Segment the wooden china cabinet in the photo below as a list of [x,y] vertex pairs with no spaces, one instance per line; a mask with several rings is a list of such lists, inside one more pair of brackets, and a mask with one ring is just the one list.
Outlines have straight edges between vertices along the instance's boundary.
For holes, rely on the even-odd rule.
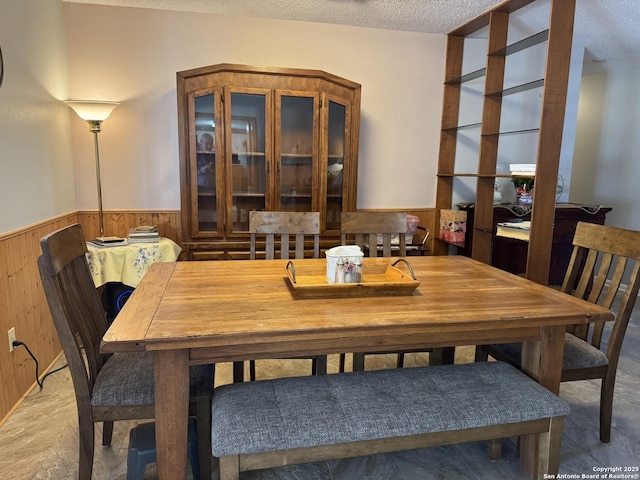
[[190,260],[248,258],[249,247],[248,218],[251,210],[306,212],[320,211],[322,242],[327,246],[339,239],[341,211],[356,211],[360,101],[361,88],[359,84],[322,71],[281,68],[267,68],[227,64],[220,64],[177,73],[181,186],[182,244]]

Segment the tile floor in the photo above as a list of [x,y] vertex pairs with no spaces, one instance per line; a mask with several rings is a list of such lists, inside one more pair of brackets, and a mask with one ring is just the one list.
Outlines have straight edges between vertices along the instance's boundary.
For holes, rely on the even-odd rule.
[[[597,467],[626,467],[637,468],[640,464],[640,347],[640,308],[637,307],[627,333],[619,366],[614,406],[612,440],[609,445],[599,442],[598,429],[599,381],[562,383],[561,396],[571,403],[571,412],[565,422],[560,473],[576,478],[595,473]],[[34,390],[0,430],[0,479],[24,480],[77,479],[77,425],[75,401],[68,368],[47,377],[42,390]],[[516,480],[525,478],[519,469],[517,450],[512,440],[506,440],[502,459],[493,461],[486,456],[484,442],[418,450],[244,473],[241,480],[350,480],[359,479],[382,480],[482,480]],[[124,480],[126,476],[126,457],[129,431],[137,422],[116,422],[112,446],[101,447],[99,437],[96,447],[93,480]],[[258,365],[258,376],[265,376],[279,368],[286,368],[292,375],[301,367],[275,362],[268,365],[261,361]],[[217,368],[216,382],[220,384],[230,381],[231,369],[229,364],[221,364]],[[462,347],[456,351],[456,362],[473,361],[473,347]],[[393,365],[394,357],[371,357],[371,368]],[[407,356],[407,365],[419,365],[427,363],[427,354]],[[145,473],[145,479],[157,478],[154,466],[149,466]],[[329,372],[337,371],[337,356],[331,356]],[[65,364],[62,357],[56,365]],[[213,471],[212,478],[217,480],[217,473]]]

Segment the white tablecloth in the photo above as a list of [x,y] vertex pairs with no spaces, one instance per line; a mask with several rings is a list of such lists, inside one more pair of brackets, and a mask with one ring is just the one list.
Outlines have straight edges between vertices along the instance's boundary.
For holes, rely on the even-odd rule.
[[86,245],[89,251],[86,255],[90,270],[96,287],[103,285],[108,282],[119,282],[135,288],[147,271],[151,264],[158,262],[175,262],[182,249],[174,242],[167,238],[161,238],[160,242],[150,243],[135,243],[110,247],[97,247],[89,243]]

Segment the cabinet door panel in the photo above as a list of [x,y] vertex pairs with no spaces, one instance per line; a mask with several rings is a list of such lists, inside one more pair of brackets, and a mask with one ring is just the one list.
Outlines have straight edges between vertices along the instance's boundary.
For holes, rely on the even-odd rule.
[[322,138],[326,140],[326,155],[323,154],[322,173],[326,202],[325,222],[326,230],[340,232],[340,224],[341,214],[345,209],[346,202],[349,194],[347,182],[344,180],[347,176],[345,169],[348,164],[348,153],[350,149],[347,126],[350,123],[348,117],[350,113],[347,103],[336,98],[328,97],[325,103],[327,105],[326,134]]
[[231,126],[225,130],[225,143],[227,174],[227,233],[248,232],[248,213],[253,210],[264,210],[268,208],[268,199],[272,193],[268,190],[269,157],[268,152],[270,140],[267,118],[270,101],[269,90],[259,89],[229,90],[230,107],[225,113],[226,125]]
[[220,132],[215,129],[220,109],[219,92],[209,90],[196,92],[189,98],[188,114],[191,119],[189,131],[190,171],[192,184],[197,185],[197,189],[193,189],[191,201],[192,208],[192,236],[210,236],[219,232],[219,201],[220,191],[216,182],[222,176],[223,166],[219,152],[220,138]]
[[276,140],[275,145],[277,168],[278,173],[275,184],[277,209],[283,211],[304,212],[317,211],[318,207],[318,163],[319,159],[318,108],[318,97],[317,93],[285,91],[279,90],[276,93],[275,107],[276,121]]

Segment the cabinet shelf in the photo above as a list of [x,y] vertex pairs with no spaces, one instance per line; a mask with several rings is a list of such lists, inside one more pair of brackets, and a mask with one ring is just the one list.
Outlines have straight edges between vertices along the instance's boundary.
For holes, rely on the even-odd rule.
[[286,193],[281,194],[281,198],[311,198],[312,196],[311,192],[307,192],[307,193]]
[[232,156],[235,157],[239,156],[254,157],[264,157],[266,153],[262,152],[253,151],[250,151],[246,152],[232,152]]
[[251,192],[240,192],[234,191],[232,194],[233,197],[259,198],[264,197],[265,197],[265,193]]

